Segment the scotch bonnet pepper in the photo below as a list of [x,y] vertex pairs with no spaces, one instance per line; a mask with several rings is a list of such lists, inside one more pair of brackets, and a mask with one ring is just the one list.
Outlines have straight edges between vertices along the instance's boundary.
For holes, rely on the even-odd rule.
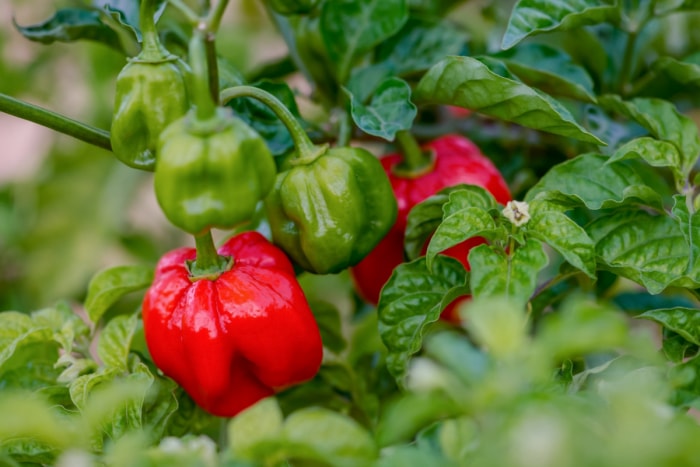
[[[396,222],[377,247],[362,261],[350,271],[358,292],[364,299],[374,304],[378,303],[382,287],[388,280],[394,268],[404,261],[404,239],[408,214],[414,206],[444,188],[460,184],[470,184],[477,185],[489,191],[499,203],[504,204],[511,200],[510,192],[502,175],[490,160],[482,154],[478,147],[468,139],[458,135],[447,135],[432,141],[421,148],[432,155],[432,162],[422,170],[414,172],[402,170],[403,155],[397,153],[387,155],[381,158],[381,163],[390,180],[398,205],[398,214]],[[468,240],[443,251],[442,254],[458,259],[468,271],[469,265],[467,258],[469,250],[485,241],[479,237]],[[450,305],[443,313],[443,317],[453,321],[457,318],[453,314],[454,306]]]
[[330,149],[320,148],[320,154],[305,158],[290,159],[291,168],[278,174],[274,188],[265,200],[265,206],[274,242],[279,245],[305,270],[320,274],[335,273],[357,263],[374,248],[389,230],[396,219],[397,207],[389,181],[377,158],[364,149],[343,147]]
[[195,260],[195,248],[180,248],[164,255],[157,265],[154,282],[146,294],[143,306],[144,330],[147,344],[154,362],[166,375],[172,378],[203,408],[214,415],[230,417],[279,389],[311,379],[318,371],[322,358],[322,344],[319,331],[306,299],[295,277],[293,267],[283,252],[271,244],[257,232],[245,232],[230,239],[219,250],[219,255],[232,257],[232,267],[214,279],[198,279],[190,277],[186,262]]
[[144,0],[141,6],[141,28],[143,32],[143,47],[140,53],[128,62],[118,75],[116,82],[115,102],[110,136],[113,153],[123,163],[134,168],[153,171],[155,167],[158,139],[161,132],[173,121],[184,115],[188,108],[188,98],[183,70],[187,67],[180,59],[170,53],[160,44],[153,20],[154,1]]
[[174,225],[190,233],[197,235],[211,228],[230,228],[252,217],[259,201],[267,194],[274,184],[276,169],[272,156],[263,139],[244,122],[230,113],[230,109],[217,108],[215,117],[211,121],[199,122],[193,110],[170,125],[161,134],[158,151],[159,155],[154,180],[156,197],[163,212]]

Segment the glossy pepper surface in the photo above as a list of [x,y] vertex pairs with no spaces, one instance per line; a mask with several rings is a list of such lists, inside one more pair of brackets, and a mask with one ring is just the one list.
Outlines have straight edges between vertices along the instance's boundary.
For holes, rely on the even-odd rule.
[[[493,164],[470,140],[458,135],[448,135],[432,141],[423,146],[423,150],[431,152],[433,164],[414,174],[402,171],[400,166],[402,159],[401,154],[391,154],[381,158],[381,164],[389,177],[398,205],[398,214],[396,222],[388,234],[368,256],[350,271],[360,295],[369,302],[377,305],[382,287],[388,280],[394,268],[404,261],[404,237],[408,214],[414,206],[444,188],[460,184],[468,184],[477,185],[489,191],[499,203],[505,204],[512,198],[507,185],[501,174]],[[467,256],[470,249],[484,242],[481,238],[472,238],[441,253],[458,259],[469,270]],[[450,318],[454,307],[449,307],[443,313],[443,317]]]
[[156,197],[166,217],[176,226],[190,233],[197,235],[211,228],[230,228],[252,217],[259,201],[267,194],[274,184],[276,169],[272,156],[263,139],[243,121],[232,115],[228,109],[218,107],[216,116],[212,121],[198,122],[192,110],[184,117],[170,124],[161,135],[158,150],[159,154],[154,181]]
[[144,62],[134,59],[126,65],[118,75],[116,84],[115,107],[111,128],[111,140],[113,152],[117,158],[128,166],[144,170],[155,170],[156,152],[159,135],[171,122],[185,114],[188,108],[186,89],[182,72],[174,60],[166,60],[158,63]]
[[189,107],[184,72],[186,64],[170,53],[160,44],[153,20],[155,1],[143,0],[141,6],[141,28],[143,32],[143,46],[141,52],[127,63],[117,76],[114,108],[110,136],[113,153],[122,162],[131,167],[139,169],[153,171],[155,167],[156,153],[159,135],[170,123],[184,115]]
[[172,378],[203,408],[214,415],[230,417],[279,389],[311,379],[318,371],[322,358],[322,344],[319,331],[306,299],[295,277],[293,268],[285,254],[256,232],[246,232],[233,237],[219,249],[219,255],[232,257],[232,267],[213,280],[205,278],[197,280],[190,278],[186,262],[195,259],[195,250],[191,248],[177,249],[163,256],[157,266],[154,281],[144,300],[143,313],[146,342],[154,362],[167,375]]
[[290,168],[278,174],[273,190],[265,200],[265,207],[275,243],[280,246],[305,270],[320,274],[335,273],[357,263],[376,246],[393,225],[396,218],[397,208],[389,180],[377,158],[364,149],[343,147],[330,149],[320,148],[320,154],[310,158],[292,159]]

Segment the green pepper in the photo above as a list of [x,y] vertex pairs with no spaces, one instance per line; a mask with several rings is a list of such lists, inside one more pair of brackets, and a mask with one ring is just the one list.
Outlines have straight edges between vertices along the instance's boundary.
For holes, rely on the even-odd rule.
[[228,109],[218,108],[216,117],[208,122],[198,122],[194,111],[169,125],[160,137],[154,183],[157,200],[166,216],[177,227],[196,235],[210,228],[230,228],[253,217],[258,202],[269,192],[274,183],[276,168],[272,156],[263,139],[243,121],[232,115]]
[[111,145],[115,156],[126,165],[143,170],[154,170],[156,157],[156,148],[159,135],[167,125],[184,114],[188,108],[187,92],[183,72],[184,64],[178,58],[171,54],[160,44],[153,20],[153,1],[143,1],[141,7],[141,28],[143,32],[143,47],[140,53],[128,62],[119,74],[116,81],[115,103],[111,129]]
[[389,180],[377,158],[364,149],[344,147],[318,151],[314,156],[289,160],[290,168],[278,174],[274,188],[265,200],[265,207],[274,240],[289,256],[305,270],[319,274],[334,273],[358,263],[376,246],[394,224],[397,214],[397,205]]
[[219,106],[211,97],[204,32],[197,30],[190,41],[189,55],[192,71],[193,108],[184,116],[170,124],[160,135],[154,181],[156,197],[165,216],[176,226],[196,236],[202,235],[214,227],[226,229],[251,219],[259,202],[267,195],[274,183],[276,172],[275,162],[263,138],[243,121],[232,114],[231,109]]
[[313,10],[319,2],[319,0],[266,0],[266,4],[274,11],[279,14],[284,15],[304,14]]

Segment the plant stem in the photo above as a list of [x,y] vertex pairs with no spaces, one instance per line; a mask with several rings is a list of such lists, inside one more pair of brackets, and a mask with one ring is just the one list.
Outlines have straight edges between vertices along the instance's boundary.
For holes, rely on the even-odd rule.
[[342,108],[339,123],[338,140],[337,145],[340,147],[348,146],[352,135],[352,125],[350,113],[346,110]]
[[257,99],[272,109],[273,111],[282,122],[290,133],[296,149],[298,160],[309,161],[314,159],[321,155],[327,149],[326,145],[318,146],[313,143],[294,116],[275,96],[261,89],[251,86],[236,86],[225,89],[221,91],[221,100],[224,104],[233,99],[239,97],[249,97]]
[[38,124],[88,143],[111,151],[110,135],[108,131],[96,128],[65,116],[43,108],[11,97],[0,92],[0,111]]
[[216,115],[216,104],[210,93],[209,71],[205,41],[206,32],[203,27],[199,27],[194,30],[189,46],[189,55],[190,65],[192,69],[193,101],[195,105],[197,121],[205,121],[213,119]]
[[620,79],[618,87],[618,90],[621,95],[625,96],[629,87],[629,81],[632,70],[632,63],[636,46],[636,40],[638,36],[638,31],[629,33],[627,38],[620,75]]
[[139,27],[142,33],[142,49],[139,58],[149,61],[153,60],[157,61],[168,57],[168,53],[162,46],[158,34],[154,19],[155,11],[155,0],[141,0],[139,15]]
[[420,172],[426,168],[430,163],[430,158],[422,151],[415,138],[408,130],[401,130],[396,133],[396,139],[403,157],[402,170],[406,170],[409,172]]
[[207,26],[208,31],[215,34],[218,31],[223,14],[228,4],[229,0],[220,0],[217,4],[214,10],[210,12],[206,20]]
[[216,249],[210,229],[200,235],[195,235],[196,253],[196,258],[190,267],[190,277],[193,279],[214,279],[227,269],[230,260],[219,255]]
[[190,23],[195,24],[199,21],[198,15],[186,4],[180,0],[168,0],[170,4],[182,13]]

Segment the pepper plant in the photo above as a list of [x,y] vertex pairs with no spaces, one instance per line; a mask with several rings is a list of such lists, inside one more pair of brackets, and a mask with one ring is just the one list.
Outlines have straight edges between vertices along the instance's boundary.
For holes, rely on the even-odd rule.
[[[700,202],[698,187],[700,80],[700,3],[689,0],[580,0],[575,2],[442,0],[83,0],[51,3],[45,21],[24,19],[31,2],[11,2],[18,13],[0,33],[0,109],[4,122],[32,121],[63,135],[43,156],[41,170],[26,179],[5,176],[16,168],[3,161],[0,185],[0,347],[0,461],[1,465],[364,466],[700,466],[698,411],[700,405]],[[15,48],[34,54],[33,66],[17,67]],[[79,70],[86,78],[62,86],[65,70]],[[82,116],[72,105],[77,94],[91,104]]]

